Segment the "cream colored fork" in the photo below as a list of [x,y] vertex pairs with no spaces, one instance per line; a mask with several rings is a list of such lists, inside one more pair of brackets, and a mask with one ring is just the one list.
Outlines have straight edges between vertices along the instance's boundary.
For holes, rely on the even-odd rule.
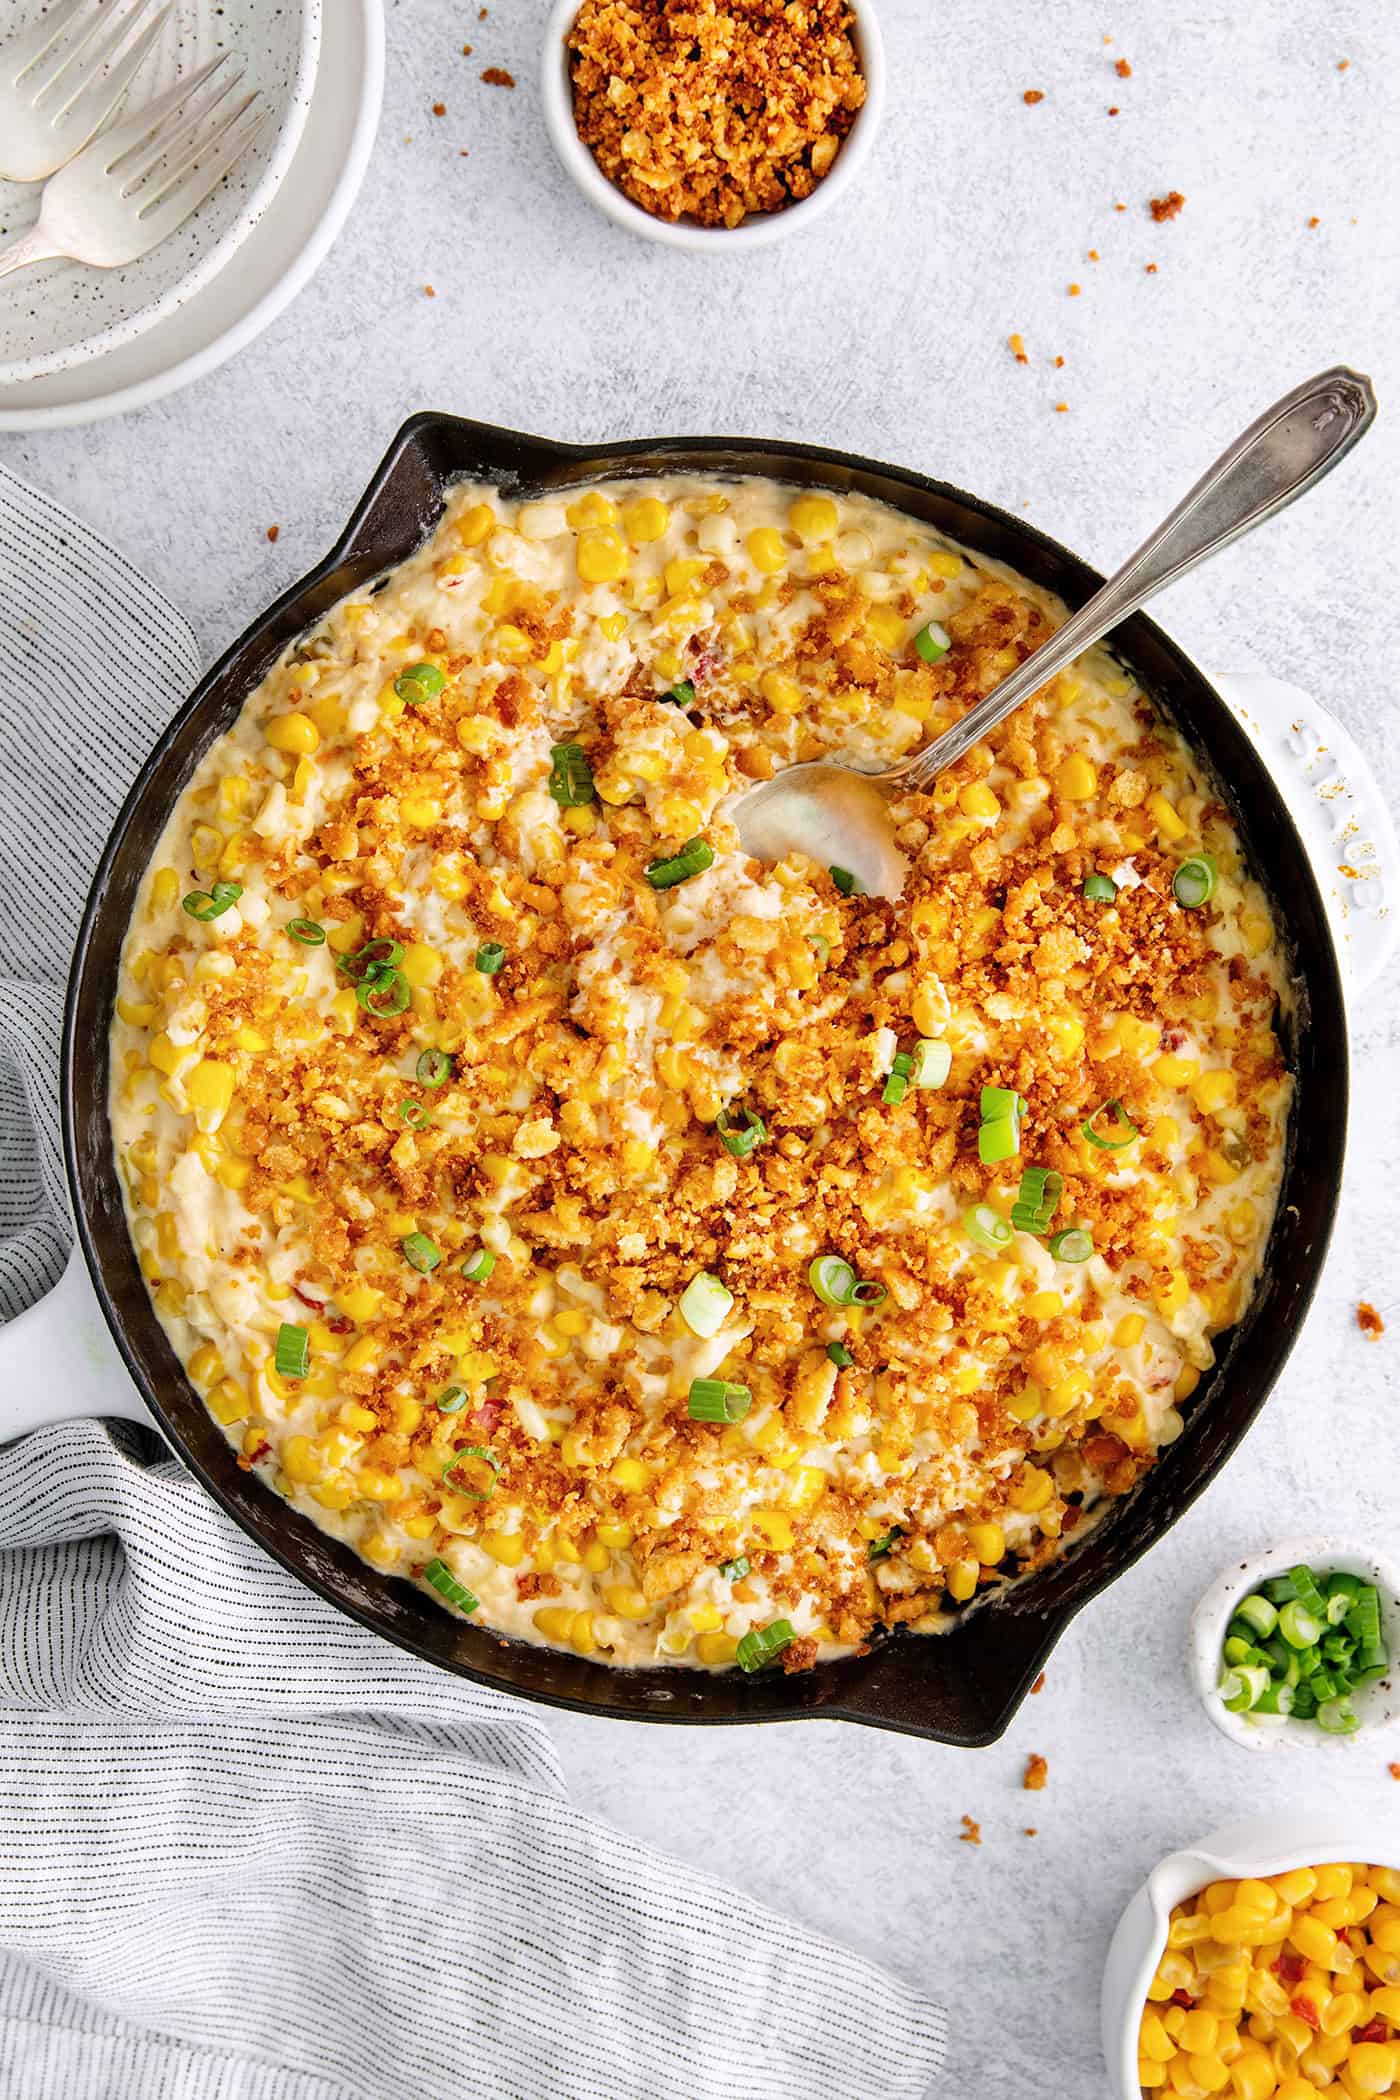
[[[37,223],[0,250],[0,277],[38,261],[64,256],[104,269],[129,264],[149,252],[177,228],[211,194],[255,140],[269,113],[255,90],[239,99],[236,95],[243,71],[228,71],[232,55],[225,52],[155,101],[100,135],[45,185]],[[214,92],[201,96],[198,91],[213,81]]]
[[129,7],[116,0],[100,7],[95,0],[63,0],[24,33],[0,46],[0,178],[32,183],[52,175],[82,149],[118,107],[171,9],[167,1],[128,44],[129,34],[149,12],[155,0],[136,0]]

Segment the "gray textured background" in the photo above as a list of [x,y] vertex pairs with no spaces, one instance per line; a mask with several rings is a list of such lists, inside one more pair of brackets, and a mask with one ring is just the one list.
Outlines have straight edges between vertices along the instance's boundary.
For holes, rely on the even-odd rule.
[[[389,97],[372,173],[345,235],[307,292],[255,347],[197,388],[120,423],[0,442],[0,460],[66,500],[131,552],[193,619],[211,652],[325,549],[401,417],[434,406],[575,439],[701,431],[790,435],[871,452],[930,471],[1022,511],[1099,563],[1112,563],[1250,415],[1311,369],[1345,360],[1376,376],[1384,415],[1353,461],[1298,509],[1173,592],[1161,617],[1203,661],[1293,676],[1344,717],[1395,791],[1400,334],[1396,290],[1400,18],[1390,0],[1112,7],[1030,0],[956,13],[925,0],[880,0],[891,70],[891,103],[875,160],[855,195],[807,235],[733,264],[687,258],[632,240],[589,211],[557,169],[540,127],[534,81],[545,0],[496,0],[485,24],[463,0],[401,0],[390,8]],[[1180,1655],[1190,1603],[1227,1557],[1287,1532],[1334,1530],[1394,1544],[1400,1400],[1398,977],[1357,1013],[1354,1136],[1342,1221],[1320,1299],[1276,1397],[1230,1470],[1160,1548],[1071,1629],[1044,1690],[997,1749],[969,1756],[822,1722],[752,1732],[642,1731],[557,1716],[553,1724],[582,1799],[929,1985],[953,2009],[955,2100],[1104,2099],[1095,2004],[1104,1945],[1119,1906],[1156,1855],[1229,1816],[1332,1792],[1339,1766],[1316,1753],[1249,1759],[1212,1733],[1187,1687]],[[1400,1799],[1384,1763],[1400,1746],[1364,1743],[1344,1763],[1350,1798],[1381,1813]],[[1368,1346],[1353,1324],[1362,1294],[1395,1320],[1392,1336]],[[1178,221],[1154,226],[1146,200],[1175,186],[1189,199]],[[1050,1758],[1045,1794],[1017,1790],[1028,1750]],[[514,94],[479,82],[488,63],[518,75]],[[980,1850],[957,1841],[963,1811],[983,1824]],[[1022,332],[1032,363],[1018,368],[1004,344]]]

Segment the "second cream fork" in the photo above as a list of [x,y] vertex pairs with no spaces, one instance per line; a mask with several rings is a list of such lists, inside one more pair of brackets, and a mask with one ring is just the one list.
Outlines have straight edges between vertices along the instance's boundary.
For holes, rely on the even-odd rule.
[[[168,1],[151,17],[152,0],[134,0],[131,6],[99,6],[96,0],[62,0],[27,30],[0,46],[0,178],[32,183],[49,177],[80,151],[119,105],[171,10]],[[129,35],[144,20],[139,36]]]
[[243,76],[241,72],[229,73],[213,94],[199,97],[199,90],[231,63],[227,52],[92,141],[45,186],[37,222],[0,249],[0,277],[39,261],[66,257],[105,269],[133,263],[174,232],[220,183],[254,141],[269,115],[256,90],[230,102]]

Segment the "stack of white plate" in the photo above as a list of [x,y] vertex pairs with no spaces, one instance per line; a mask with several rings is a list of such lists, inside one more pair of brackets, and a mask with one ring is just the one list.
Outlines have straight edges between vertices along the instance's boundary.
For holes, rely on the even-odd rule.
[[[373,144],[383,89],[383,0],[293,0],[177,0],[127,99],[129,112],[220,51],[238,52],[273,113],[254,149],[188,222],[149,256],[125,270],[102,271],[60,262],[36,266],[0,281],[0,432],[79,423],[139,406],[204,374],[254,338],[301,289],[333,243],[357,193]],[[0,238],[23,230],[37,214],[39,187],[0,182]],[[48,10],[50,0],[11,0],[4,12],[4,35],[21,31]]]

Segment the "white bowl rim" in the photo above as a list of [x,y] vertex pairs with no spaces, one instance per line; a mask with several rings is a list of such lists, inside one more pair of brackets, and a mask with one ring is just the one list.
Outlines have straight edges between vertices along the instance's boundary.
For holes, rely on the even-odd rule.
[[1159,1860],[1123,1910],[1106,1959],[1101,1995],[1101,2035],[1105,2058],[1119,2100],[1143,2100],[1137,2075],[1137,2040],[1148,1987],[1166,1945],[1171,1909],[1214,1880],[1270,1876],[1302,1867],[1350,1860],[1400,1870],[1400,1821],[1395,1812],[1349,1809],[1321,1813],[1281,1812],[1224,1825],[1201,1840]]
[[1188,1635],[1188,1664],[1201,1704],[1214,1726],[1234,1744],[1249,1750],[1344,1750],[1392,1726],[1400,1715],[1400,1655],[1396,1659],[1392,1676],[1356,1695],[1356,1710],[1362,1726],[1350,1736],[1337,1736],[1301,1725],[1263,1726],[1226,1711],[1217,1689],[1224,1633],[1237,1602],[1270,1576],[1298,1563],[1358,1574],[1373,1580],[1382,1593],[1382,1617],[1390,1632],[1392,1647],[1400,1636],[1400,1564],[1374,1549],[1332,1536],[1289,1539],[1231,1561],[1204,1593],[1193,1612]]
[[92,334],[57,351],[40,352],[0,364],[0,387],[70,371],[138,338],[202,290],[230,262],[274,200],[299,146],[315,87],[321,45],[322,0],[297,0],[301,15],[298,75],[291,95],[283,109],[276,145],[253,189],[245,195],[242,206],[218,240],[210,244],[176,282]]
[[541,102],[546,128],[558,158],[585,198],[623,229],[665,245],[713,255],[769,245],[811,224],[818,214],[831,208],[856,180],[872,150],[883,113],[886,89],[886,68],[882,36],[873,0],[849,0],[855,18],[854,31],[866,84],[866,97],[828,175],[820,180],[811,195],[779,211],[747,217],[737,228],[713,228],[659,219],[637,205],[610,181],[579,137],[573,115],[565,40],[582,0],[555,0],[545,29],[541,77]]

